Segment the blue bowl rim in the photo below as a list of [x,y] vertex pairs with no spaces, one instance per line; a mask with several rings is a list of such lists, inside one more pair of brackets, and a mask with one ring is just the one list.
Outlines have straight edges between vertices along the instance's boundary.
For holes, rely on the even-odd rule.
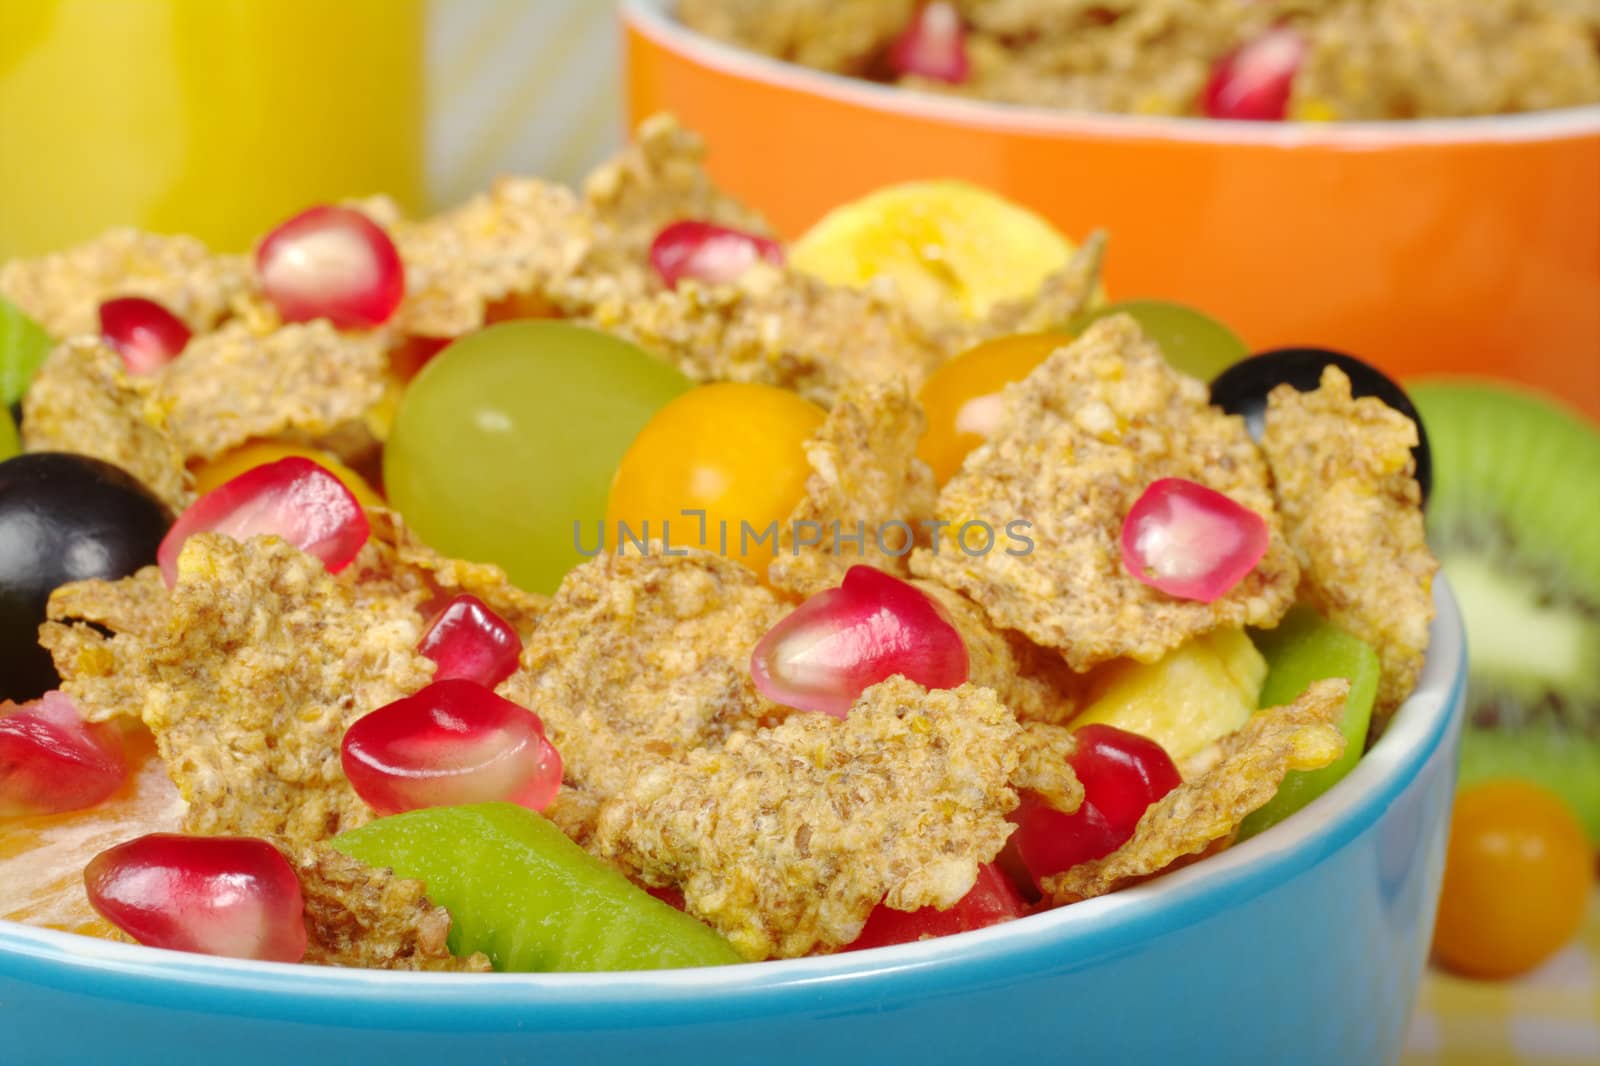
[[455,1028],[625,1028],[700,1017],[731,1018],[830,1003],[843,1008],[868,995],[916,996],[971,982],[990,984],[1060,969],[1075,960],[1136,951],[1141,942],[1241,905],[1303,873],[1373,826],[1441,746],[1462,709],[1466,668],[1465,636],[1456,603],[1442,577],[1436,581],[1432,648],[1418,688],[1393,719],[1387,731],[1346,778],[1291,819],[1200,863],[1130,889],[971,933],[862,952],[719,968],[609,974],[442,974],[349,970],[215,958],[119,943],[0,921],[0,978],[10,977],[127,1001],[193,1010],[197,994],[232,1013],[297,1019],[322,1011],[335,1023],[437,1028],[448,1018]]
[[1600,103],[1516,114],[1423,119],[1334,122],[1258,122],[1188,117],[1109,114],[1070,111],[914,91],[805,67],[733,46],[687,27],[672,15],[673,0],[621,0],[622,22],[661,46],[702,66],[750,81],[789,88],[867,110],[976,129],[996,129],[1049,136],[1174,141],[1228,145],[1252,145],[1291,149],[1313,146],[1360,150],[1423,144],[1502,143],[1600,136]]

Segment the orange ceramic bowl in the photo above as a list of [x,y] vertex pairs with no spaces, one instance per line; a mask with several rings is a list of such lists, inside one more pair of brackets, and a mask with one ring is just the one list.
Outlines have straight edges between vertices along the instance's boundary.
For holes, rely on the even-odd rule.
[[1159,297],[1194,304],[1232,325],[1253,348],[1310,343],[1351,351],[1403,376],[1440,371],[1501,375],[1540,387],[1600,418],[1600,106],[1491,118],[1318,125],[1087,115],[937,97],[825,74],[725,46],[676,23],[668,0],[628,0],[623,4],[629,118],[669,110],[708,139],[712,175],[794,237],[830,208],[888,183],[920,178],[959,177],[990,187],[1037,210],[1075,238],[1101,226],[1112,234],[1105,284],[1112,298]]

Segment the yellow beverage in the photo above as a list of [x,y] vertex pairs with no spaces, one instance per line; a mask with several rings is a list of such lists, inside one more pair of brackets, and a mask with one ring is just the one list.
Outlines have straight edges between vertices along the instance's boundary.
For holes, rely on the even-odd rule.
[[413,210],[421,204],[423,0],[0,0],[0,259],[42,253],[86,239],[111,226],[126,224],[160,232],[191,232],[221,250],[245,250],[270,225],[312,203],[385,191]]

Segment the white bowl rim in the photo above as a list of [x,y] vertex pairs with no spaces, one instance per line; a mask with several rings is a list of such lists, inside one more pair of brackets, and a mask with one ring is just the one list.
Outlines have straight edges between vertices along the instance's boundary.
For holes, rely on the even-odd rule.
[[1086,113],[917,92],[809,68],[729,45],[689,29],[669,12],[674,0],[622,0],[621,15],[624,24],[662,47],[707,68],[756,82],[790,88],[869,110],[960,126],[1039,135],[1137,141],[1152,140],[1241,145],[1288,149],[1316,147],[1354,150],[1425,145],[1510,143],[1600,136],[1600,104],[1504,115],[1354,122],[1257,122],[1203,118]]
[[1133,949],[1143,933],[1179,927],[1290,879],[1366,831],[1438,748],[1460,710],[1466,670],[1466,638],[1455,601],[1442,575],[1433,584],[1437,614],[1431,628],[1431,650],[1418,686],[1378,741],[1346,778],[1291,818],[1221,853],[1142,885],[973,932],[861,952],[700,969],[603,973],[423,973],[343,969],[220,958],[138,946],[0,920],[0,978],[19,960],[38,970],[117,980],[139,997],[176,1002],[203,988],[228,989],[286,1002],[321,994],[384,1009],[407,1005],[419,1010],[442,1004],[528,1010],[532,1005],[573,1011],[678,1005],[716,995],[723,1002],[758,1000],[800,986],[851,984],[892,974],[930,981],[953,968],[973,966],[975,972],[1001,970],[1011,956],[1046,950],[1071,958],[1075,949]]

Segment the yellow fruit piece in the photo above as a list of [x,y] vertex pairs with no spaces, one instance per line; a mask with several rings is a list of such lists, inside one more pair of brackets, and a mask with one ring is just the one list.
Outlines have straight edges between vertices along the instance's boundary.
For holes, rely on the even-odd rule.
[[907,300],[917,304],[953,306],[970,319],[982,318],[998,302],[1032,296],[1046,276],[1066,265],[1075,247],[1039,215],[986,190],[955,180],[932,180],[890,186],[835,209],[814,224],[789,250],[789,262],[797,269],[834,285],[860,286],[879,276],[892,277]]
[[1242,725],[1254,714],[1268,664],[1241,629],[1225,629],[1193,639],[1152,665],[1122,659],[1094,670],[1088,681],[1086,709],[1071,722],[1073,727],[1101,722],[1149,737],[1161,744],[1179,765]]
[[[811,472],[804,446],[826,418],[821,408],[793,392],[763,384],[719,383],[699,386],[667,403],[647,424],[625,454],[609,491],[606,519],[607,537],[618,537],[619,524],[625,522],[632,536],[643,538],[647,521],[651,539],[660,539],[666,521],[671,548],[697,546],[764,567],[771,554],[773,540],[760,547],[741,538],[742,527],[747,525],[753,538],[772,524],[784,524],[799,502]],[[685,515],[685,511],[705,511],[705,520]]]
[[1073,338],[1064,332],[1007,335],[988,340],[954,357],[934,372],[923,385],[918,398],[927,417],[927,428],[919,444],[918,454],[933,470],[937,483],[941,486],[958,472],[967,454],[986,440],[1005,411],[1001,393],[1006,385],[1026,378],[1051,352],[1070,343]]
[[1457,971],[1475,978],[1504,979],[1528,972],[1571,941],[1581,927],[1590,895],[1595,857],[1575,812],[1556,794],[1531,782],[1508,778],[1488,781],[1460,791],[1455,801],[1433,943],[1434,958]]
[[308,458],[322,466],[342,482],[363,506],[382,506],[384,501],[365,479],[330,453],[319,449],[273,441],[257,441],[247,443],[195,469],[196,490],[203,494],[256,467],[290,457]]

